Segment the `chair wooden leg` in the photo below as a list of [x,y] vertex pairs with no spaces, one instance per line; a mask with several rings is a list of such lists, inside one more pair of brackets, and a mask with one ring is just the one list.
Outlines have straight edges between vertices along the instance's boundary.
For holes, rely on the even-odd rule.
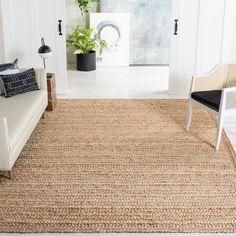
[[219,149],[221,140],[223,128],[224,118],[220,116],[219,119],[217,132],[217,136],[216,140],[215,149],[217,152]]
[[192,119],[192,108],[193,110],[192,106],[192,102],[190,100],[189,102],[189,109],[188,113],[189,111],[188,117],[188,121],[186,126],[186,130],[189,131],[191,125]]
[[7,177],[8,179],[12,179],[12,171],[7,171]]
[[4,171],[4,174],[1,174],[0,176],[6,178],[7,179],[11,179],[12,177],[12,171]]

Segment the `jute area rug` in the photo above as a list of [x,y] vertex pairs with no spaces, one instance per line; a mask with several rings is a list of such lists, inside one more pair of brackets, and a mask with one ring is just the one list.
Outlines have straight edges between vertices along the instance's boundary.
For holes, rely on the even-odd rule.
[[0,232],[7,232],[236,232],[236,175],[235,156],[227,139],[223,138],[219,152],[215,152],[212,146],[215,141],[216,123],[212,116],[202,110],[194,110],[193,125],[188,134],[184,128],[187,116],[187,101],[174,100],[61,100],[55,112],[46,113],[46,118],[41,120],[27,144],[13,169],[13,180],[1,179],[0,188]]

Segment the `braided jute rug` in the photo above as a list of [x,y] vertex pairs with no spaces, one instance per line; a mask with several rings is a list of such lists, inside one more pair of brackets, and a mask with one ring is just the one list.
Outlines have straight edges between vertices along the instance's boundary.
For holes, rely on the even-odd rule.
[[0,232],[236,232],[236,174],[235,155],[226,137],[223,138],[219,152],[215,152],[212,146],[215,142],[216,122],[213,117],[204,111],[195,109],[193,117],[193,126],[188,134],[184,128],[187,116],[187,101],[181,100],[60,100],[56,111],[46,113],[46,118],[41,120],[24,149],[13,169],[13,177],[10,181],[1,177],[0,188]]

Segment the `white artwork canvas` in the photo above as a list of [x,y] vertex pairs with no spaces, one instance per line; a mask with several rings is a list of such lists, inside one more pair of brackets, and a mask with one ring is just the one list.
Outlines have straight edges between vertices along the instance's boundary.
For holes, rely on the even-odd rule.
[[168,65],[170,58],[170,43],[172,28],[172,2],[175,0],[134,0],[130,1],[126,0],[100,0],[100,11],[104,13],[108,12],[111,13],[130,13],[130,38],[132,43],[130,46],[130,64],[141,65]]
[[97,66],[129,66],[129,51],[130,29],[130,22],[129,13],[90,13],[90,27],[96,29],[96,38],[107,40],[106,41],[108,45],[104,49],[101,57],[97,51]]

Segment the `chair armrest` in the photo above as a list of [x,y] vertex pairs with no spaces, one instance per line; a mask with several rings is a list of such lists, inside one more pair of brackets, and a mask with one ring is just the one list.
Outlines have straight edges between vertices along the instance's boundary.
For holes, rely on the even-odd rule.
[[227,93],[236,92],[236,87],[231,87],[227,88],[224,88],[225,93]]
[[10,169],[9,151],[9,137],[8,133],[7,118],[0,118],[0,153],[0,170],[5,171],[9,171]]
[[222,64],[224,65],[218,65],[212,70],[209,73],[201,75],[197,75],[193,76],[194,80],[193,86],[192,88],[192,92],[194,91],[198,91],[217,90],[222,90],[224,86],[227,73],[228,69],[228,65],[226,64]]
[[224,100],[224,105],[223,109],[228,110],[235,110],[236,108],[236,87],[232,87],[228,88],[224,88],[223,90],[222,97],[222,103]]

